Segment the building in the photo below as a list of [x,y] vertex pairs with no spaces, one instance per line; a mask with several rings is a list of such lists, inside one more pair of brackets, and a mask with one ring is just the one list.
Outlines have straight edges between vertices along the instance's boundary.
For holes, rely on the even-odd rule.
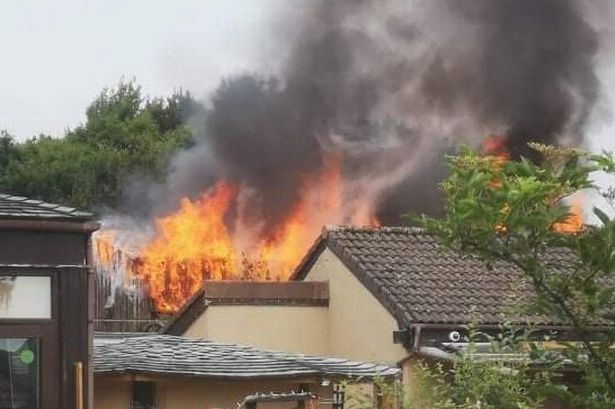
[[434,237],[419,229],[402,227],[355,228],[351,227],[326,227],[301,263],[289,283],[207,282],[162,331],[169,334],[202,337],[215,341],[246,343],[265,348],[316,354],[409,367],[419,355],[440,359],[448,356],[449,343],[462,341],[471,323],[482,331],[498,331],[503,322],[512,322],[520,326],[531,324],[535,328],[548,332],[554,338],[566,338],[568,329],[547,320],[513,314],[516,302],[528,296],[529,289],[521,280],[517,270],[510,265],[500,264],[489,270],[482,261],[441,248]]
[[92,277],[89,268],[89,248],[90,236],[98,227],[91,214],[54,204],[8,195],[0,195],[0,408],[38,408],[47,409],[72,408],[89,408],[92,387],[90,362],[92,313],[91,304]]
[[344,380],[358,382],[376,400],[371,380],[376,377],[393,381],[400,373],[400,369],[381,365],[349,361],[344,359],[328,358],[262,350],[254,347],[192,339],[168,335],[116,334],[97,335],[94,348],[95,394],[95,409],[157,408],[168,409],[236,408],[244,401],[247,408],[254,408],[259,401],[264,407],[277,408],[292,408],[307,398],[330,404],[333,398],[335,385]]
[[328,326],[329,286],[327,282],[260,282],[238,281],[208,281],[182,308],[162,330],[163,333],[224,342],[254,345],[261,348],[308,354],[328,355]]

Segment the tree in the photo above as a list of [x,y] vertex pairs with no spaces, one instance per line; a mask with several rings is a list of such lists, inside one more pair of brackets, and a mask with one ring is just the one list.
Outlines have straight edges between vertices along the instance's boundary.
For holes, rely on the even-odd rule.
[[[584,374],[584,386],[569,396],[579,407],[596,408],[615,408],[615,330],[615,222],[599,209],[593,209],[600,225],[584,226],[577,230],[571,229],[577,210],[567,202],[573,194],[583,189],[597,190],[590,177],[592,172],[601,170],[611,173],[615,172],[615,158],[607,154],[593,155],[574,149],[530,144],[543,158],[542,164],[538,165],[526,159],[507,161],[491,156],[483,157],[466,148],[459,156],[449,158],[450,175],[442,184],[445,201],[445,217],[438,219],[423,216],[421,221],[428,231],[437,236],[446,247],[483,259],[489,265],[500,262],[510,263],[516,266],[522,278],[531,284],[533,294],[527,302],[527,313],[571,328],[580,341],[567,344],[563,356],[582,369]],[[545,353],[534,346],[536,355]]]
[[86,209],[96,210],[99,206],[116,206],[124,194],[125,187],[130,177],[137,175],[144,181],[162,181],[166,176],[170,159],[175,151],[191,144],[192,136],[187,124],[190,117],[198,113],[200,106],[188,93],[180,91],[166,98],[147,99],[142,96],[140,87],[133,82],[122,82],[115,88],[105,89],[87,109],[85,124],[67,132],[63,139],[42,135],[18,144],[7,133],[0,136],[0,190],[7,192],[54,202],[64,203]]
[[16,150],[14,137],[3,129],[0,133],[0,172],[3,172],[4,170],[9,164],[12,161],[17,158],[17,150]]

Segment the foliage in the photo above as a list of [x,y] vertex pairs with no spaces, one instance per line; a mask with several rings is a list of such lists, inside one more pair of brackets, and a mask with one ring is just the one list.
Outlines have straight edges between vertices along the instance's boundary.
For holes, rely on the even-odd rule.
[[0,191],[91,209],[104,205],[115,206],[122,196],[129,177],[139,175],[141,179],[159,181],[164,178],[173,151],[191,144],[191,133],[187,126],[187,120],[201,109],[197,102],[187,93],[180,91],[167,98],[146,99],[142,96],[140,88],[133,82],[121,82],[117,88],[104,90],[87,109],[85,124],[67,132],[62,139],[42,135],[17,144],[7,133],[0,134]]
[[[446,213],[443,219],[422,218],[422,224],[448,247],[480,258],[490,265],[499,262],[510,263],[517,267],[523,279],[534,288],[527,312],[532,315],[530,321],[554,323],[572,328],[579,341],[565,345],[564,356],[584,371],[584,386],[571,396],[578,407],[597,408],[610,408],[615,407],[615,334],[613,330],[615,305],[615,224],[600,209],[593,209],[599,224],[585,227],[578,231],[570,231],[571,222],[575,216],[570,205],[571,195],[579,191],[596,189],[590,178],[591,173],[599,170],[611,173],[615,170],[615,159],[609,154],[591,155],[578,150],[534,144],[530,146],[542,155],[543,161],[540,166],[528,160],[507,161],[494,157],[482,157],[467,149],[458,156],[449,158],[450,175],[442,184]],[[545,353],[534,345],[534,355],[538,356]]]
[[[467,348],[460,350],[451,356],[451,361],[446,363],[432,363],[418,360],[410,364],[411,374],[404,387],[381,380],[376,381],[379,394],[387,397],[388,401],[395,401],[403,409],[542,409],[547,397],[555,395],[550,371],[537,372],[530,370],[531,359],[521,345],[526,338],[526,334],[505,329],[497,338],[472,330],[468,339]],[[350,392],[350,407],[367,408],[374,407],[371,396]]]

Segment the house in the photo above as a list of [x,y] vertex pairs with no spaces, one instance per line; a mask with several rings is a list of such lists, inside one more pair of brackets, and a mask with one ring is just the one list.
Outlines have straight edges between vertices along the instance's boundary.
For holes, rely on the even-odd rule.
[[99,227],[91,214],[67,207],[21,197],[2,194],[0,198],[0,408],[38,408],[45,409],[74,408],[90,408],[91,370],[89,363],[92,335],[90,324],[93,318],[90,306],[90,289],[92,284],[89,266],[89,245],[91,233]]
[[[504,321],[528,326],[529,317],[513,315],[516,301],[527,295],[528,289],[513,266],[499,263],[490,270],[481,260],[464,256],[439,246],[435,238],[420,229],[404,227],[342,227],[330,226],[325,228],[296,270],[290,283],[207,282],[164,329],[164,333],[229,342],[235,340],[256,346],[302,353],[307,352],[350,359],[403,366],[408,371],[414,361],[412,357],[425,356],[437,359],[445,359],[451,343],[458,343],[466,335],[470,323],[482,331],[498,331]],[[551,336],[565,338],[567,329],[551,322],[532,320],[533,328],[548,332]],[[299,291],[307,292],[312,287],[313,298],[298,296]],[[277,287],[278,291],[260,291],[266,287]]]
[[335,386],[343,380],[356,382],[376,398],[372,382],[375,377],[391,380],[397,379],[400,369],[381,365],[338,359],[263,350],[251,346],[214,342],[169,335],[116,334],[100,334],[96,337],[94,350],[95,396],[94,409],[158,408],[163,409],[236,408],[243,403],[245,407],[293,408],[306,400],[332,404]]

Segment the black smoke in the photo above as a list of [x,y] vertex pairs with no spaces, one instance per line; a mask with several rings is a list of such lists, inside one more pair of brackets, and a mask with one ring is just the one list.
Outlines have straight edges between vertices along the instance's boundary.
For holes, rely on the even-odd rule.
[[256,191],[251,203],[254,217],[272,226],[288,211],[299,194],[301,177],[320,169],[331,154],[342,159],[344,177],[366,187],[378,205],[380,218],[387,224],[398,224],[400,215],[409,211],[438,212],[437,182],[445,175],[441,154],[455,150],[462,142],[477,145],[488,133],[504,133],[514,155],[527,155],[526,145],[529,140],[582,145],[591,112],[600,95],[594,62],[600,49],[600,37],[585,12],[586,0],[441,0],[419,1],[397,0],[310,0],[308,8],[300,13],[282,13],[289,31],[280,37],[280,57],[285,59],[276,73],[242,74],[225,79],[214,93],[203,116],[195,119],[201,132],[196,147],[177,156],[167,184],[153,188],[149,194],[151,202],[167,208],[182,195],[195,196],[223,176]]

